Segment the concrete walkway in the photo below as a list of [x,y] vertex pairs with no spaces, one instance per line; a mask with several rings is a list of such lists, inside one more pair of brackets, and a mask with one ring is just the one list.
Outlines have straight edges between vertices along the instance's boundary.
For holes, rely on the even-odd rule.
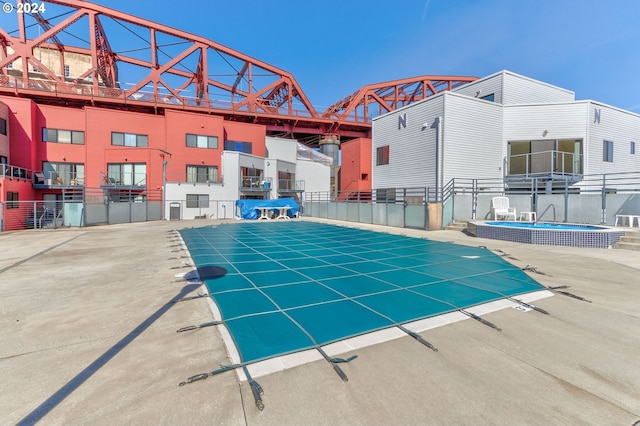
[[[176,277],[191,270],[169,231],[180,227],[204,226],[220,222],[200,221],[159,222],[47,231],[26,231],[0,234],[0,424],[40,424],[233,425],[408,425],[412,424],[501,425],[556,424],[631,425],[640,418],[640,256],[634,251],[535,246],[474,238],[453,230],[429,232],[371,226],[361,227],[501,250],[516,266],[532,265],[543,274],[532,274],[544,286],[570,285],[569,291],[593,303],[558,295],[535,302],[552,315],[509,308],[484,316],[503,329],[502,333],[469,319],[420,333],[440,350],[436,353],[407,337],[356,350],[357,360],[341,366],[350,379],[345,384],[325,361],[318,361],[261,377],[265,410],[256,409],[249,385],[231,371],[180,387],[178,383],[191,375],[211,371],[229,363],[219,328],[210,327],[184,333],[175,333],[181,327],[213,320],[207,298],[173,303],[178,298],[196,294],[203,289]],[[325,221],[351,227],[355,224]]]

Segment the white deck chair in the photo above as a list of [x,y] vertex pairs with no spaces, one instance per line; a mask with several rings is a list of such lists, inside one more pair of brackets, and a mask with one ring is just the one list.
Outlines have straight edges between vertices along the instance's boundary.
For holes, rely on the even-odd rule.
[[494,215],[494,220],[498,220],[498,217],[503,217],[507,219],[513,217],[514,222],[516,219],[516,209],[513,207],[509,207],[509,201],[508,197],[492,197],[492,208]]

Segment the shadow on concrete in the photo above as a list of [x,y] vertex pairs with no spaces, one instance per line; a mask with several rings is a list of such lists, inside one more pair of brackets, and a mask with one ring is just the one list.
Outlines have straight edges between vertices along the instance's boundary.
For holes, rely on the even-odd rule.
[[204,266],[191,271],[184,275],[184,279],[188,281],[198,279],[203,280],[221,278],[227,274],[227,269],[222,267],[214,266]]
[[122,350],[131,343],[172,307],[175,305],[174,301],[197,289],[201,284],[191,284],[182,288],[179,293],[150,316],[134,329],[78,374],[25,417],[16,424],[20,426],[32,425],[41,420],[59,404],[113,358]]

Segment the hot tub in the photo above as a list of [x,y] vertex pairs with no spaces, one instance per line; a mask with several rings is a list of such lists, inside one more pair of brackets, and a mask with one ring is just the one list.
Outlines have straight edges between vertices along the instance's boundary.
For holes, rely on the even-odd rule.
[[533,244],[601,248],[611,248],[625,235],[625,231],[603,226],[576,224],[540,222],[533,223],[527,222],[487,221],[485,222],[470,222],[468,226],[468,232],[477,237]]

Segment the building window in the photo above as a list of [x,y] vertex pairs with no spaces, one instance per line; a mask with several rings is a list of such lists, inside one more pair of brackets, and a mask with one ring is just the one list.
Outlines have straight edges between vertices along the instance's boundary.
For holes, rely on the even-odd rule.
[[377,166],[389,164],[389,147],[387,144],[386,146],[378,147],[376,151],[376,164]]
[[6,197],[7,203],[7,209],[15,209],[19,208],[19,197],[18,192],[7,192],[7,199]]
[[607,141],[605,140],[603,144],[603,161],[606,162],[613,162],[613,142],[611,141]]
[[64,74],[65,78],[69,78],[70,76],[70,66],[68,65],[64,65]]
[[82,163],[71,163],[63,162],[65,163],[43,162],[43,173],[48,185],[80,185],[84,184],[85,175],[84,164]]
[[244,142],[227,140],[224,143],[224,150],[241,152],[249,154],[253,153],[252,152],[252,143],[248,142]]
[[496,94],[492,93],[481,97],[480,99],[492,102],[495,102],[495,95]]
[[109,163],[107,169],[108,169],[106,183],[108,185],[142,186],[146,186],[146,163]]
[[2,118],[0,118],[0,134],[7,136],[7,123],[6,119]]
[[187,182],[192,183],[218,183],[218,170],[217,166],[203,166],[187,165],[186,171],[187,177]]
[[189,147],[203,148],[216,149],[218,148],[218,138],[215,136],[210,136],[190,134],[186,134],[186,146]]
[[186,208],[207,208],[209,205],[209,194],[186,194]]
[[381,189],[376,189],[376,201],[382,203],[395,203],[396,199],[396,192],[395,188],[390,188],[386,189],[385,188]]
[[290,172],[282,171],[278,171],[278,187],[280,191],[287,190],[296,190],[296,181],[295,174]]
[[631,155],[635,155],[635,143],[636,142],[632,141],[630,143],[630,153]]
[[76,144],[81,144],[81,145],[85,143],[85,135],[83,131],[64,130],[47,128],[43,128],[42,134],[42,138],[43,142],[59,143]]
[[116,132],[112,132],[112,140],[111,144],[117,146],[140,147],[148,147],[148,135],[131,134],[125,133]]

